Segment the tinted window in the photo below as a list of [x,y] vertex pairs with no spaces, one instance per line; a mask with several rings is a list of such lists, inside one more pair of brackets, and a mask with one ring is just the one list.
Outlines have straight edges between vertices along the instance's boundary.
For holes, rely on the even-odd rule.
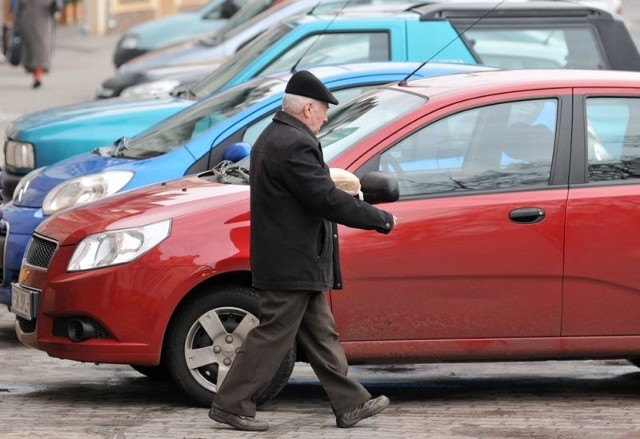
[[[245,131],[242,137],[242,141],[253,145],[261,133],[272,120],[274,114],[272,113],[248,126]],[[353,87],[340,90],[333,90],[332,93],[338,100],[340,104],[343,104],[373,87],[374,86],[361,86],[357,87]],[[331,117],[331,111],[330,109],[329,118]]]
[[224,86],[265,51],[265,50],[292,29],[290,25],[282,23],[261,35],[251,42],[246,45],[231,58],[217,69],[211,74],[206,76],[191,87],[192,92],[199,98],[205,97],[219,90]]
[[443,118],[413,133],[383,153],[379,158],[378,169],[395,175],[398,179],[401,198],[449,192],[498,189],[527,186],[545,186],[549,182],[555,139],[555,131],[557,115],[557,103],[554,99],[512,102],[476,108]]
[[255,80],[214,96],[198,103],[145,131],[130,140],[123,155],[133,158],[144,158],[157,156],[166,153],[183,145],[192,139],[203,133],[216,124],[277,93],[283,92],[286,85],[283,81],[268,79]]
[[321,129],[318,136],[321,142],[325,161],[329,161],[367,136],[393,121],[398,119],[426,103],[426,98],[394,89],[386,89],[382,88],[365,94],[343,106],[341,106],[331,113],[329,120]]
[[531,26],[530,27],[506,28],[497,29],[488,27],[476,27],[465,32],[464,39],[475,55],[479,63],[491,66],[513,69],[528,68],[568,68],[605,69],[607,65],[595,33],[591,27],[543,28]]
[[587,115],[588,181],[594,182],[640,178],[640,99],[628,98],[588,98],[587,103]]
[[346,63],[382,61],[390,60],[389,39],[388,34],[383,32],[367,33],[347,32],[349,33],[330,33],[308,36],[282,54],[272,63],[261,72],[262,75],[288,71],[295,65],[298,70],[315,66],[330,65]]

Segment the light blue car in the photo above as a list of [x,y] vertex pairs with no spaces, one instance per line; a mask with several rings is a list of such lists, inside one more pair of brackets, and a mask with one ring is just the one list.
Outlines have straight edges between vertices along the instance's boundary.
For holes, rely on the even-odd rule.
[[[88,202],[129,189],[210,169],[223,160],[239,160],[247,155],[250,147],[278,109],[290,74],[286,73],[252,80],[196,103],[170,118],[129,139],[122,140],[117,145],[101,148],[31,172],[19,183],[12,201],[3,205],[4,217],[0,222],[0,235],[2,247],[2,284],[0,288],[0,303],[9,304],[11,283],[17,281],[21,262],[27,244],[38,224],[50,215],[72,206]],[[361,64],[321,67],[310,69],[333,93],[342,103],[372,87],[382,84],[399,81],[410,76],[414,78],[480,70],[484,67],[451,64],[385,63]]]
[[[147,21],[131,28],[123,34],[116,47],[113,58],[116,68],[132,59],[155,49],[177,43],[195,36],[213,32],[223,28],[231,16],[229,14],[232,10],[227,8],[225,4],[228,0],[211,0],[196,11],[175,14],[164,18]],[[243,7],[247,0],[233,0],[237,7]]]

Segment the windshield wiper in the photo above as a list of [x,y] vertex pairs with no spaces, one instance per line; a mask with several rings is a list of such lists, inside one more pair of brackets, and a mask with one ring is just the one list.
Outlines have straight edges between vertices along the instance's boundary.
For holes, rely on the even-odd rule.
[[221,183],[230,184],[249,184],[249,170],[229,160],[223,160],[214,167],[212,169],[216,181]]
[[128,138],[123,136],[114,142],[115,147],[112,154],[113,157],[118,157],[124,155],[125,152],[128,148],[129,140]]

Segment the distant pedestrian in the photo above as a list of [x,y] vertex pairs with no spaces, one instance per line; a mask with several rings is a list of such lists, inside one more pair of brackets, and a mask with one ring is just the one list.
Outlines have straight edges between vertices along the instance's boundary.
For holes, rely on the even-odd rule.
[[269,428],[268,422],[255,419],[256,400],[268,385],[294,342],[304,353],[330,399],[338,427],[347,428],[382,411],[390,402],[385,396],[373,398],[361,384],[347,377],[348,363],[335,328],[335,322],[323,291],[342,288],[337,245],[337,222],[352,227],[389,233],[395,224],[395,216],[356,198],[337,188],[332,179],[316,134],[327,119],[328,105],[339,103],[324,84],[308,71],[299,71],[292,76],[286,87],[282,107],[252,147],[250,161],[251,207],[250,255],[253,285],[260,293],[260,324],[250,332],[213,400],[209,416],[216,421],[230,425],[239,430],[263,431]]
[[49,71],[52,51],[52,35],[53,18],[59,7],[58,0],[17,0],[15,15],[15,22],[16,30],[22,41],[21,63],[28,72],[32,73],[33,79],[33,88],[41,87],[43,73]]

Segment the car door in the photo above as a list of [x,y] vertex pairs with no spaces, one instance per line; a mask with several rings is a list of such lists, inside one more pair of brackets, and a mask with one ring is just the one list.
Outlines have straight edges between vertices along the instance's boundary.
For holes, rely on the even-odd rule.
[[640,265],[640,89],[578,89],[575,97],[576,121],[574,137],[579,140],[572,156],[571,182],[567,213],[566,258],[563,310],[563,335],[570,336],[604,335],[632,335],[640,333],[640,277],[637,270]]
[[560,332],[565,210],[567,193],[569,130],[559,121],[558,114],[570,115],[571,97],[540,96],[498,100],[489,97],[436,119],[431,118],[416,129],[413,125],[396,133],[384,143],[384,151],[369,158],[354,171],[360,176],[371,170],[381,170],[394,174],[399,181],[400,201],[379,207],[392,211],[398,218],[398,226],[388,235],[382,236],[373,232],[342,228],[340,240],[344,290],[331,292],[331,302],[342,341],[461,339],[557,336]]

